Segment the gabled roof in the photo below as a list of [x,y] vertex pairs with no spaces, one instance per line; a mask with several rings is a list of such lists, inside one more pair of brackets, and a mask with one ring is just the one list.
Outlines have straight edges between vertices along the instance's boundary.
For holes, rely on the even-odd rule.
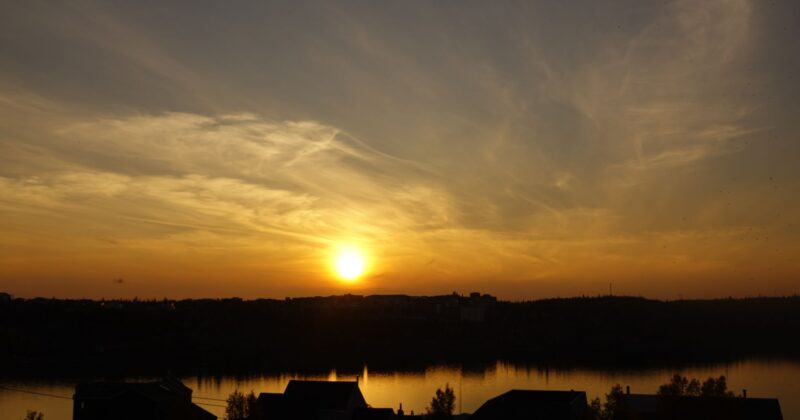
[[630,394],[624,396],[624,402],[632,413],[650,419],[664,419],[679,418],[687,420],[701,419],[706,420],[782,420],[782,415],[778,399],[754,398],[724,397],[659,396],[653,395]]
[[260,393],[257,399],[258,403],[263,405],[264,404],[269,404],[269,405],[282,403],[285,395],[278,393]]
[[320,410],[343,410],[347,409],[352,397],[356,399],[356,404],[366,406],[366,403],[356,382],[305,381],[295,380],[291,380],[288,384],[284,392],[284,401],[290,405],[299,404],[305,407]]
[[550,391],[528,390],[512,390],[487,401],[469,418],[473,420],[493,420],[518,419],[533,420],[572,419],[576,413],[582,414],[586,406],[586,396],[584,391]]
[[192,390],[176,379],[166,379],[158,382],[138,383],[114,382],[94,382],[78,384],[73,398],[75,403],[95,401],[102,406],[112,407],[116,410],[127,410],[132,405],[137,405],[149,400],[158,407],[164,419],[216,420],[216,416],[191,402]]
[[195,404],[191,404],[190,409],[191,409],[193,418],[197,420],[217,420],[217,416]]
[[191,395],[192,389],[186,386],[183,382],[178,379],[174,377],[169,376],[158,382],[163,386],[176,392],[182,393],[183,394],[187,394]]

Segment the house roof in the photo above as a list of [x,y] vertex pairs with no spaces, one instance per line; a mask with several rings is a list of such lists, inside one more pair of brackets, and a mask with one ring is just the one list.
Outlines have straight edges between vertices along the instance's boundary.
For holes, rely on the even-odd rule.
[[195,404],[191,404],[190,408],[192,412],[193,418],[197,420],[217,420],[217,416]]
[[584,391],[550,391],[528,390],[512,390],[487,401],[469,418],[473,420],[481,420],[522,419],[531,420],[570,419],[576,409],[583,410],[586,405],[586,396]]
[[[137,383],[115,382],[94,382],[78,384],[73,398],[77,405],[77,401],[99,401],[112,400],[110,404],[132,404],[127,398],[132,395],[151,401],[162,407],[168,418],[200,420],[216,420],[216,416],[191,402],[192,390],[176,379],[167,379],[157,382]],[[116,399],[124,396],[124,402]]]
[[260,393],[257,399],[259,404],[269,404],[282,403],[284,395],[279,393]]
[[355,410],[353,417],[353,420],[380,420],[391,419],[395,418],[395,414],[393,409],[389,408],[377,408],[366,407]]
[[356,398],[357,403],[364,403],[359,405],[367,406],[356,382],[307,381],[292,380],[288,383],[283,395],[286,403],[291,404],[302,404],[302,406],[319,410],[344,410],[348,408],[348,404],[353,396]]
[[729,420],[782,420],[782,415],[778,399],[756,398],[721,397],[660,396],[654,395],[630,394],[623,397],[628,409],[640,417],[651,419],[681,418],[687,420],[701,419],[706,420],[722,419]]

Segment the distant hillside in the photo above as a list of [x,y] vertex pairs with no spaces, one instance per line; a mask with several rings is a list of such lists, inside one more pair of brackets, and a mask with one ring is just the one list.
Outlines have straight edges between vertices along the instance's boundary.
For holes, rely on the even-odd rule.
[[0,371],[9,376],[66,376],[98,374],[141,375],[251,373],[290,370],[310,371],[349,367],[358,369],[365,363],[376,369],[413,369],[436,363],[486,364],[500,359],[521,363],[606,366],[657,366],[726,361],[754,357],[800,357],[800,297],[674,301],[668,302],[632,297],[611,297],[552,299],[518,303],[497,301],[492,296],[475,294],[465,297],[452,295],[428,297],[392,296],[340,296],[277,300],[210,299],[171,301],[103,301],[37,299],[0,301]]

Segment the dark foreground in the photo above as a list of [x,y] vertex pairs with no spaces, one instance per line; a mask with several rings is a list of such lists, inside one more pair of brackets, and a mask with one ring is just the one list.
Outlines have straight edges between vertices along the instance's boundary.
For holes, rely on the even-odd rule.
[[478,366],[504,360],[520,363],[638,367],[676,365],[759,357],[800,358],[800,297],[678,301],[668,302],[629,297],[554,299],[521,303],[499,302],[487,295],[468,297],[346,296],[281,300],[84,301],[39,299],[0,301],[0,372],[9,377],[84,377],[95,375],[227,374],[316,369],[369,366],[376,369],[414,368],[439,363],[457,363]]
[[[396,410],[390,407],[379,408],[368,404],[357,382],[313,381],[290,381],[282,393],[253,392],[247,395],[236,391],[225,401],[226,420],[389,420],[401,418],[493,420],[545,419],[554,420],[783,420],[779,400],[771,398],[749,398],[745,395],[737,396],[726,390],[725,377],[711,378],[703,384],[702,390],[693,390],[687,396],[686,378],[676,375],[670,383],[661,387],[656,395],[632,394],[618,385],[613,387],[602,402],[599,398],[589,402],[584,391],[511,390],[486,401],[472,414],[454,416],[456,395],[452,388],[438,389],[424,415],[405,414],[401,402]],[[162,381],[147,383],[99,382],[78,384],[73,399],[73,420],[136,420],[144,418],[155,420],[217,420],[217,416],[201,407],[207,399],[193,397],[193,391],[178,380],[168,378]]]

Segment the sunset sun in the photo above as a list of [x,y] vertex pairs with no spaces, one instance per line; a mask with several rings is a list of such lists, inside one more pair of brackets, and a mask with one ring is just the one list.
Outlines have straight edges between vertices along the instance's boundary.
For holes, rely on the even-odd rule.
[[800,89],[800,0],[243,1],[0,1],[0,420],[266,420],[562,419],[567,420],[800,420]]
[[339,251],[334,260],[334,267],[338,276],[347,281],[354,281],[360,277],[364,272],[366,263],[363,255],[358,249],[352,248],[344,248]]

